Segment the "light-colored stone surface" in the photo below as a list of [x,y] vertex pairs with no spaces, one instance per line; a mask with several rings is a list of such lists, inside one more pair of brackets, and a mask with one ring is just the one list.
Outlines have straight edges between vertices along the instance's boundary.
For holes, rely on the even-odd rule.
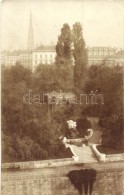
[[62,166],[56,167],[51,167],[39,169],[35,169],[16,171],[6,171],[2,172],[2,174],[1,195],[61,195],[59,194],[66,195],[78,195],[77,191],[70,182],[67,176],[66,175],[72,170],[86,169],[92,168],[96,170],[97,172],[97,178],[95,184],[94,182],[94,187],[93,194],[91,195],[123,195],[124,189],[124,163],[122,162],[118,162],[114,163],[112,162],[110,163],[89,163],[77,165]]
[[97,148],[97,145],[96,144],[92,144],[91,147],[93,151],[97,157],[98,160],[104,162],[106,161],[106,154],[102,153],[99,152]]
[[55,159],[49,160],[33,161],[22,162],[8,163],[2,163],[2,169],[16,168],[16,169],[20,168],[19,169],[39,168],[50,167],[65,165],[74,164],[74,162],[73,158],[65,158],[61,159]]
[[74,152],[78,157],[79,158],[78,162],[84,162],[82,163],[91,162],[97,162],[98,161],[93,151],[90,146],[83,145],[82,147],[77,147],[79,146],[72,145],[71,147],[73,148]]
[[96,117],[89,117],[88,120],[90,121],[93,131],[93,135],[90,139],[90,143],[99,144],[100,144],[101,139],[102,131],[101,127],[98,125],[98,118]]

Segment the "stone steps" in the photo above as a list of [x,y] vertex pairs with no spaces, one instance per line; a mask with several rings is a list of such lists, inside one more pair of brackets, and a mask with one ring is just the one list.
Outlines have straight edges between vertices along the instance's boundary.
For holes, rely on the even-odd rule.
[[72,145],[74,146],[72,146],[75,153],[79,158],[79,162],[98,162],[98,161],[95,155],[90,146],[85,146],[79,147]]

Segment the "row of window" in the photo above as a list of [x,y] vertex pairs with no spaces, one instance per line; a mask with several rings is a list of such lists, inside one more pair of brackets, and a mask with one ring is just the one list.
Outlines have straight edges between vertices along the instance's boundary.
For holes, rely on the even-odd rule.
[[102,56],[107,55],[114,55],[114,53],[112,52],[89,52],[89,55],[98,55]]
[[40,61],[40,63],[37,59],[36,61],[35,59],[34,64],[37,65],[41,63],[46,64],[52,64],[53,62],[53,60],[48,60]]
[[14,63],[18,61],[16,60],[9,60],[5,62],[9,63],[13,62]]
[[33,55],[20,55],[20,57],[23,57],[28,58],[29,56],[29,58]]
[[4,60],[9,60],[7,61],[12,60],[18,60],[20,58],[14,57],[16,58],[9,57],[7,58],[1,58]]
[[19,61],[24,62],[24,61],[28,62],[32,62],[32,60],[30,59],[19,59]]
[[31,57],[26,56],[28,57],[22,57],[22,55],[20,59],[31,59]]
[[35,54],[35,58],[39,58],[40,56],[40,58],[44,57],[47,58],[48,57],[52,58],[55,57],[51,54],[47,54],[43,55],[41,54],[39,55]]

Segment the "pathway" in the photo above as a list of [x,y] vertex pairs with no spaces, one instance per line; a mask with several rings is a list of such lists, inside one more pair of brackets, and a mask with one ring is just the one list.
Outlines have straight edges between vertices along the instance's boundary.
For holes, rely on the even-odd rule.
[[92,128],[94,132],[93,135],[90,140],[90,143],[100,144],[100,143],[102,132],[101,128],[98,123],[98,119],[95,117],[89,117],[88,120],[90,121]]
[[[77,161],[81,162],[85,162],[83,163],[90,162],[96,162],[98,161],[96,157],[96,156],[90,146],[84,146],[80,147],[73,145],[71,145],[72,148],[74,152],[78,157],[80,159]],[[94,132],[93,135],[89,141],[92,145],[92,143],[97,144],[99,144],[101,139],[101,129],[99,125],[98,124],[98,119],[94,117],[91,117],[87,119],[91,122],[91,124],[92,128]]]
[[79,159],[78,158],[78,162],[88,163],[89,162],[97,162],[98,161],[93,151],[90,146],[84,146],[80,147],[73,145],[72,146],[73,150],[76,155],[77,155]]

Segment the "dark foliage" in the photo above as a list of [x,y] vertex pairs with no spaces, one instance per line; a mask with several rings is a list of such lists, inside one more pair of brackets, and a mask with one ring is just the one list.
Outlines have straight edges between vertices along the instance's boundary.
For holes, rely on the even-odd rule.
[[58,39],[56,47],[56,55],[57,53],[56,60],[56,64],[59,65],[70,65],[71,63],[71,45],[72,41],[71,32],[70,26],[66,23],[65,23],[62,28],[61,31],[60,36],[59,34]]
[[[39,66],[37,72],[33,73],[19,64],[17,64],[10,68],[6,68],[2,69],[2,162],[18,161],[22,161],[35,160],[55,158],[67,157],[71,157],[70,153],[66,152],[64,145],[62,145],[59,139],[61,135],[61,125],[63,120],[68,119],[72,112],[72,109],[69,105],[64,108],[60,108],[57,112],[53,111],[52,105],[48,105],[48,99],[46,95],[43,102],[46,104],[42,104],[42,99],[41,104],[31,101],[31,104],[27,104],[23,102],[23,96],[29,92],[29,90],[32,90],[33,95],[37,94],[41,95],[54,89],[52,83],[56,77],[56,69],[54,65],[52,67],[44,66]],[[59,79],[59,90],[62,85],[64,76],[62,74]],[[53,72],[53,76],[49,75]],[[67,91],[69,90],[67,84]]]
[[[62,129],[62,133],[64,133],[64,136],[68,138],[69,139],[81,138],[85,136],[86,134],[87,136],[87,129],[91,128],[91,125],[89,120],[85,117],[80,117],[82,118],[77,118],[79,119],[73,121],[76,121],[77,126],[74,130],[74,128],[69,129],[67,124],[67,120],[62,122],[64,123],[63,124],[61,128]],[[73,112],[71,112],[69,116],[71,116],[68,118],[71,118],[72,117],[73,119]]]
[[105,118],[101,118],[99,122],[99,123],[103,128],[102,141],[102,145],[106,147],[112,147],[114,149],[123,149],[124,152],[124,127],[123,129],[124,120],[122,116],[116,117],[118,116],[112,116],[114,117]]
[[91,124],[90,123],[86,117],[82,117],[78,119],[77,122],[77,129],[81,137],[84,137],[82,136],[86,135],[87,129],[91,128]]
[[[86,84],[84,89],[86,94],[90,94],[92,90],[95,94],[95,90],[100,89],[100,93],[103,94],[104,98],[104,104],[102,105],[101,103],[96,105],[88,105],[87,112],[88,115],[94,114],[95,117],[96,115],[100,117],[103,116],[111,117],[113,114],[118,115],[122,115],[123,109],[123,71],[122,67],[110,67],[106,66],[94,65],[89,68],[87,80]],[[118,68],[119,68],[120,71],[118,73]]]
[[90,94],[92,90],[95,94],[95,92],[97,88],[98,92],[104,95],[104,104],[95,104],[97,105],[88,104],[85,109],[86,114],[89,116],[99,117],[100,120],[99,123],[103,130],[102,141],[103,146],[108,147],[112,147],[116,149],[120,149],[124,148],[124,142],[123,113],[123,68],[118,66],[109,67],[107,66],[99,65],[89,67],[87,81],[84,89],[86,94]]
[[75,62],[74,71],[74,80],[75,92],[77,95],[81,94],[85,79],[88,59],[87,55],[87,51],[85,45],[85,41],[83,37],[83,32],[81,24],[82,23],[76,22],[73,26],[72,34],[73,40],[74,49],[73,50],[74,64]]
[[96,179],[97,174],[95,170],[93,169],[82,169],[80,170],[76,170],[70,171],[68,175],[66,175],[70,178],[69,179],[74,186],[76,190],[77,189],[80,195],[82,195],[84,189],[84,191],[85,195],[88,195],[88,189],[89,191],[89,195],[92,195],[93,187],[93,185]]

